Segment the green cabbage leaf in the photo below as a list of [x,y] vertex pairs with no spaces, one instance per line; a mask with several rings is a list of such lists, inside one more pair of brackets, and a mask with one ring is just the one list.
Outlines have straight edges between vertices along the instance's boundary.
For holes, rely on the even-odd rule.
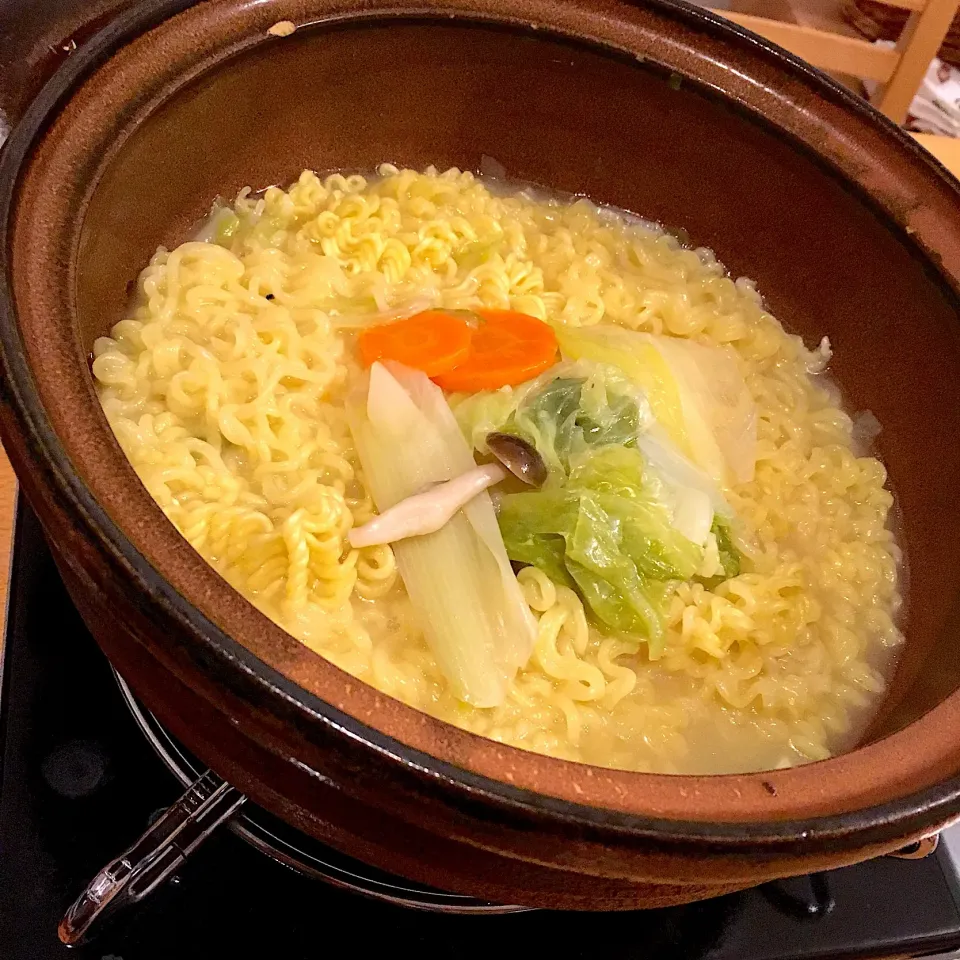
[[668,509],[658,499],[658,482],[645,479],[643,456],[636,448],[610,445],[582,452],[571,459],[569,475],[563,483],[548,484],[542,491],[508,495],[501,500],[498,519],[508,556],[514,561],[535,566],[556,582],[578,590],[596,622],[615,632],[633,635],[647,643],[649,656],[655,660],[663,651],[665,605],[675,582],[692,578],[703,559],[703,548],[674,529]]

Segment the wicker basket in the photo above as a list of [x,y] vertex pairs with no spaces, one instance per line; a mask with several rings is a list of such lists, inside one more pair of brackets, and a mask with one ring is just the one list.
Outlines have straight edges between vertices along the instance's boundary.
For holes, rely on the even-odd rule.
[[[879,39],[894,41],[898,39],[909,16],[909,11],[896,8],[871,0],[842,0],[841,9],[843,16],[858,32],[871,41]],[[960,67],[960,11],[953,21],[939,53],[940,59]]]

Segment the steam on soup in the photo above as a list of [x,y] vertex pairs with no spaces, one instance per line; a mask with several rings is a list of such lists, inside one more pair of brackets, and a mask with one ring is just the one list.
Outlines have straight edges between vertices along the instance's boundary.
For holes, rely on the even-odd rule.
[[142,275],[132,312],[95,345],[94,375],[109,423],[144,484],[180,532],[240,593],[312,650],[389,695],[477,734],[552,756],[631,770],[684,773],[746,771],[820,760],[853,744],[880,700],[898,643],[897,547],[887,522],[892,503],[882,463],[856,449],[852,423],[823,378],[830,346],[809,350],[769,315],[750,281],[730,279],[709,250],[684,248],[667,232],[616,211],[483,181],[459,170],[419,173],[383,165],[377,177],[302,174],[294,186],[216,206],[197,240],[157,253]]

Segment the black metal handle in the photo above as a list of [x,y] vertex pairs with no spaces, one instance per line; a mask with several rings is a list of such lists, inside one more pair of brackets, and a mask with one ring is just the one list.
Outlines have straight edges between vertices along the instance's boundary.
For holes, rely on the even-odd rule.
[[100,870],[83,892],[67,911],[59,924],[58,935],[63,944],[74,945],[83,941],[98,921],[124,907],[143,900],[170,876],[216,828],[233,814],[247,798],[209,770],[195,781],[178,800],[123,853]]

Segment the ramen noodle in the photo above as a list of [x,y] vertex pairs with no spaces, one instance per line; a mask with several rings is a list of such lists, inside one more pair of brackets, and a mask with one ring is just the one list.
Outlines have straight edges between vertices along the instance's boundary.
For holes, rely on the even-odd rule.
[[[822,759],[853,744],[879,703],[898,646],[898,550],[888,524],[892,501],[882,463],[856,447],[852,422],[824,375],[829,347],[808,349],[769,314],[750,280],[732,280],[708,249],[688,249],[656,226],[596,205],[489,182],[459,170],[416,172],[383,165],[375,177],[303,174],[292,186],[218,205],[196,239],[157,253],[141,274],[131,313],[95,344],[93,370],[106,418],[146,488],[181,534],[233,587],[311,650],[390,696],[476,734],[555,757],[632,770],[675,773],[721,773],[786,766]],[[607,325],[724,349],[735,358],[757,415],[751,477],[723,484],[740,566],[735,576],[697,576],[671,585],[663,600],[663,646],[655,658],[636,639],[598,623],[578,591],[528,564],[516,576],[537,630],[532,653],[496,707],[475,707],[457,697],[441,671],[400,577],[393,545],[352,548],[347,535],[375,514],[344,404],[364,375],[355,347],[358,328],[430,307],[448,310],[507,309],[531,315],[561,332]]]

